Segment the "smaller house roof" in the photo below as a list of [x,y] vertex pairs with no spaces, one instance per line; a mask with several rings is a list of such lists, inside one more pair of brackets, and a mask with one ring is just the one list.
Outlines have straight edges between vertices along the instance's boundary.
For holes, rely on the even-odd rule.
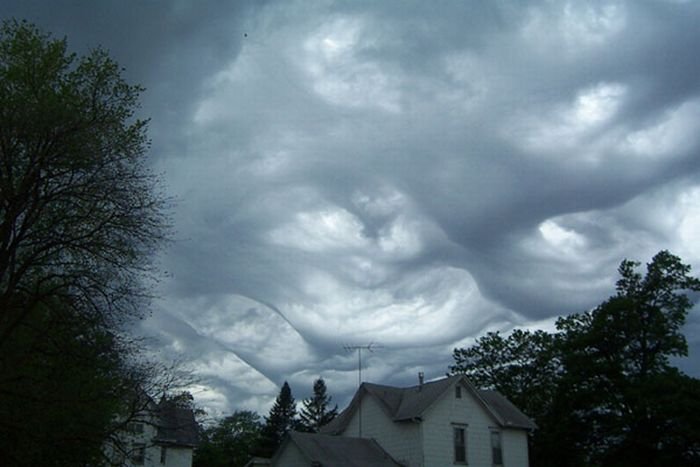
[[536,429],[536,424],[502,395],[496,391],[482,390],[476,390],[464,375],[456,375],[420,385],[403,388],[367,383],[363,383],[353,398],[349,406],[332,421],[320,430],[324,433],[338,434],[342,432],[347,426],[359,403],[359,399],[366,394],[373,396],[391,419],[396,422],[420,419],[429,407],[436,401],[450,388],[457,384],[463,384],[495,419],[504,428]]
[[402,467],[375,441],[370,439],[347,437],[342,437],[311,433],[290,432],[282,446],[272,460],[272,466],[289,443],[294,443],[304,457],[308,459],[311,465],[339,467]]

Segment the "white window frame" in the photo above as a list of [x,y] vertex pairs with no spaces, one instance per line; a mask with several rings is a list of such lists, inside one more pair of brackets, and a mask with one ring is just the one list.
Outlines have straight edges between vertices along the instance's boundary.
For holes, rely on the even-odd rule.
[[457,465],[468,465],[468,425],[464,424],[452,424],[453,440],[453,463]]
[[500,430],[496,429],[490,429],[490,440],[492,463],[495,466],[503,466],[503,452],[502,435]]

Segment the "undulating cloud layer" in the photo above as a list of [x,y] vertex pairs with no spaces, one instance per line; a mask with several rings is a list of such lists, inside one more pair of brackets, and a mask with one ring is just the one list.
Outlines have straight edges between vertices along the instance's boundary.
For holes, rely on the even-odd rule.
[[[363,352],[363,380],[412,385],[419,370],[434,378],[446,373],[454,346],[467,345],[488,330],[548,327],[557,316],[594,307],[613,292],[618,262],[625,258],[647,261],[660,249],[669,249],[700,271],[700,66],[700,3],[678,1],[416,2],[285,2],[161,1],[148,2],[99,2],[85,6],[69,2],[12,1],[0,8],[0,15],[23,17],[63,37],[78,51],[101,43],[124,65],[130,78],[147,86],[142,112],[152,118],[153,164],[177,202],[173,213],[177,239],[160,259],[169,273],[144,329],[164,357],[185,360],[201,379],[196,397],[216,414],[249,408],[265,413],[283,380],[289,381],[298,400],[309,394],[314,378],[323,376],[337,401],[345,403],[357,384],[357,355],[343,346],[378,343],[373,352]],[[700,375],[700,312],[694,309],[686,329],[692,357],[679,363],[692,374]]]

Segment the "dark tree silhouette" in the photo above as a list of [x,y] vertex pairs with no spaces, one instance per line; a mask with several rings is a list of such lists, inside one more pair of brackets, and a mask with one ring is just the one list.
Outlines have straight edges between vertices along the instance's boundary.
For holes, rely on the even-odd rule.
[[319,378],[314,382],[313,389],[313,396],[303,401],[300,416],[299,427],[304,431],[315,433],[324,425],[328,423],[337,416],[337,404],[331,409],[329,409],[332,398],[327,393],[327,388],[323,379]]
[[148,146],[145,121],[134,118],[141,89],[122,80],[120,67],[99,48],[81,57],[68,53],[66,40],[56,40],[26,22],[5,21],[0,28],[0,452],[7,465],[95,465],[103,442],[114,426],[115,415],[125,409],[123,399],[131,387],[143,383],[143,372],[128,362],[134,348],[120,332],[123,325],[143,313],[148,290],[144,278],[153,272],[151,256],[168,234],[164,198],[159,193],[157,179],[146,168],[145,157]]
[[700,381],[682,373],[671,365],[670,357],[687,355],[687,343],[681,329],[693,304],[688,294],[700,290],[700,280],[690,275],[690,267],[668,251],[660,251],[648,265],[644,276],[637,272],[638,263],[625,260],[620,264],[616,294],[591,311],[559,318],[556,324],[558,333],[515,331],[505,339],[495,332],[479,339],[473,347],[454,350],[455,365],[449,367],[453,373],[467,373],[478,386],[496,388],[522,407],[540,426],[531,439],[532,464],[543,466],[569,466],[700,465]]
[[259,442],[263,425],[258,414],[250,411],[237,411],[212,426],[202,431],[200,445],[196,448],[193,463],[193,467],[243,467],[252,456],[254,446]]
[[258,451],[258,454],[265,457],[271,457],[279,446],[287,433],[296,427],[297,421],[296,403],[292,395],[291,389],[287,382],[285,381],[271,409],[269,414],[266,418]]

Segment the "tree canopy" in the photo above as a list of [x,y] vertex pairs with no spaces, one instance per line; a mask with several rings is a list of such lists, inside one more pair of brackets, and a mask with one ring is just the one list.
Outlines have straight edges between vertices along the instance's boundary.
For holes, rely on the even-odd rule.
[[263,425],[260,417],[257,413],[249,411],[236,411],[231,415],[224,418],[212,426],[201,431],[200,443],[195,452],[193,463],[193,467],[243,467],[253,455],[254,448],[259,442]]
[[64,308],[83,316],[116,324],[142,313],[143,277],[151,268],[151,256],[165,238],[167,220],[164,213],[165,199],[159,194],[157,178],[147,169],[145,158],[148,142],[146,133],[147,121],[134,118],[142,88],[125,82],[121,76],[121,68],[103,50],[97,49],[82,57],[67,52],[67,40],[53,39],[28,23],[8,21],[0,29],[0,278],[0,346],[4,344],[18,326],[30,319],[38,304],[59,300]]
[[454,350],[455,364],[449,368],[454,373],[466,373],[477,386],[496,388],[534,418],[539,427],[531,440],[533,465],[567,466],[628,465],[700,465],[700,381],[684,374],[671,365],[670,357],[687,355],[687,343],[681,329],[693,304],[688,294],[700,290],[700,280],[690,275],[690,267],[668,251],[660,251],[647,266],[645,276],[638,272],[639,263],[626,260],[620,264],[616,294],[592,310],[559,318],[556,323],[557,333],[517,330],[505,338],[495,332],[478,339],[473,347]]
[[141,87],[123,81],[120,66],[99,48],[81,57],[68,51],[66,39],[55,39],[28,23],[10,20],[0,26],[0,453],[14,465],[98,465],[102,444],[115,427],[115,415],[128,409],[124,396],[151,376],[147,366],[135,358],[136,347],[122,331],[124,325],[144,313],[148,291],[148,277],[153,277],[152,255],[167,237],[168,224],[165,199],[158,188],[158,179],[147,169],[147,121],[135,118]]

